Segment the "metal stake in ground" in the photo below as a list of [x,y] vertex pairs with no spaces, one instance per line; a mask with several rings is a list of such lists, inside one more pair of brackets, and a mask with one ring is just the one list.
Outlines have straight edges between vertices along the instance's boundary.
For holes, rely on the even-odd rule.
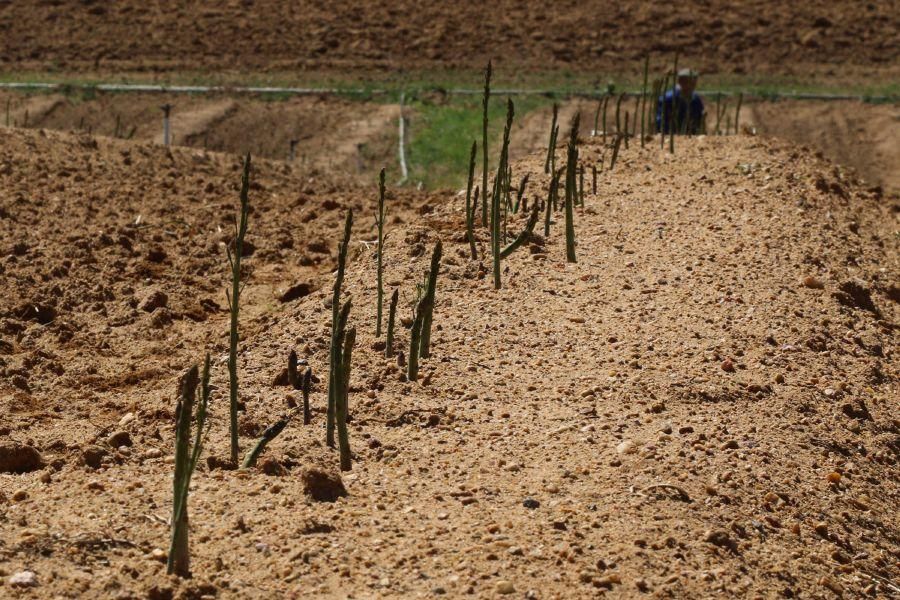
[[166,147],[170,145],[170,115],[171,109],[175,107],[168,103],[160,107],[163,111],[164,115],[163,120],[163,143]]

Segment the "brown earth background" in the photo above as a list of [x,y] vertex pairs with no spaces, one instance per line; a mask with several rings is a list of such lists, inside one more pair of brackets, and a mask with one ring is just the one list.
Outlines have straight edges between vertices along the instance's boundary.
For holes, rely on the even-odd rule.
[[[385,288],[400,291],[399,317],[408,320],[432,247],[443,242],[432,356],[423,361],[421,381],[409,383],[375,337],[375,176],[380,165],[395,158],[398,104],[326,96],[270,101],[244,96],[2,94],[12,120],[0,136],[0,597],[27,598],[679,598],[894,598],[900,594],[900,396],[897,331],[900,326],[900,220],[897,104],[798,101],[748,104],[740,134],[676,139],[676,153],[633,137],[610,168],[613,148],[582,119],[578,148],[586,169],[584,206],[574,210],[578,263],[566,263],[562,211],[503,262],[503,290],[491,286],[488,230],[476,227],[476,260],[464,236],[464,193],[403,186],[387,190]],[[686,61],[709,74],[854,86],[897,79],[899,14],[897,2],[579,3],[483,3],[69,2],[0,5],[0,71],[4,77],[178,78],[397,81],[422,76],[475,82],[488,56],[507,81],[636,74],[643,54],[682,51]],[[314,372],[312,424],[295,421],[265,450],[258,469],[221,469],[228,450],[226,259],[244,151],[254,152],[239,360],[242,450],[300,397],[285,382],[286,355],[294,349]],[[165,575],[171,505],[174,394],[179,377],[208,351],[213,361],[211,429],[190,495],[192,579]],[[358,336],[350,385],[352,471],[340,474],[346,495],[323,502],[314,475],[338,476],[336,452],[324,445],[324,411],[336,247],[347,208],[355,212],[345,293]],[[513,180],[528,174],[527,205],[546,199],[550,181],[543,171],[550,111],[542,107],[517,120],[512,137]],[[159,144],[159,104],[176,102],[174,147]],[[595,103],[573,98],[561,106],[562,137],[574,113],[593,114]],[[116,116],[135,132],[131,139],[114,139]],[[289,139],[299,139],[297,161],[283,160]],[[523,227],[525,211],[508,218],[510,236]],[[409,331],[399,327],[398,346],[408,348]]]

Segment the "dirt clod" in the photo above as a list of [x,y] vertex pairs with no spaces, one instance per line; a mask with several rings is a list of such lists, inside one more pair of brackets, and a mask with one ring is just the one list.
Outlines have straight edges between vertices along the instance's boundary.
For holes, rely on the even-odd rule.
[[316,501],[327,502],[336,502],[339,498],[347,496],[347,491],[340,477],[337,473],[325,471],[317,468],[308,468],[300,475],[304,486],[304,492]]
[[143,311],[148,312],[152,312],[159,308],[166,308],[168,301],[168,295],[161,290],[152,288],[143,291],[137,298],[138,300],[138,308]]
[[109,436],[108,441],[109,445],[113,448],[117,448],[125,446],[128,447],[132,446],[132,440],[129,431],[116,431]]
[[44,462],[39,451],[35,448],[31,446],[14,442],[5,442],[0,445],[0,473],[10,473],[21,474],[40,469],[44,466]]
[[83,464],[93,469],[99,469],[104,459],[108,454],[107,450],[99,446],[89,446],[82,451],[81,457]]

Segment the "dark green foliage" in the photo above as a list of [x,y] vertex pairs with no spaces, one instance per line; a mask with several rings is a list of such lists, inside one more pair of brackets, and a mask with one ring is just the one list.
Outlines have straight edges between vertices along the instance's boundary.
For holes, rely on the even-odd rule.
[[578,161],[577,139],[580,120],[580,113],[576,113],[571,125],[570,136],[567,150],[566,183],[565,212],[566,246],[567,262],[576,262],[573,206],[576,194],[576,176]]
[[466,236],[469,243],[471,258],[477,260],[477,253],[474,234],[474,223],[477,204],[477,191],[474,204],[472,202],[472,195],[474,179],[474,172],[477,149],[477,143],[473,140],[471,151],[468,175],[466,197]]
[[193,446],[190,442],[191,432],[191,421],[198,384],[198,370],[195,365],[181,378],[179,388],[179,399],[176,411],[176,432],[175,467],[173,489],[172,537],[167,563],[167,573],[190,578],[188,499],[190,482],[202,451],[202,443],[206,430],[206,421],[210,391],[210,358],[207,354],[204,364],[203,374],[199,384],[200,395],[195,414],[196,425]]
[[[330,356],[330,365],[326,428],[326,442],[328,446],[334,447],[335,412],[335,404],[339,388],[340,380],[337,378],[341,362],[341,348],[346,320],[346,316],[342,314],[340,300],[352,225],[352,209],[349,209],[346,216],[343,240],[339,246],[338,269],[333,289],[332,302],[332,334]],[[344,309],[349,313],[349,301]]]
[[230,455],[232,463],[237,464],[239,450],[237,414],[238,393],[237,356],[239,340],[238,326],[239,310],[239,301],[242,290],[241,281],[241,263],[244,241],[248,225],[249,207],[249,183],[251,158],[249,152],[245,158],[241,183],[240,200],[240,216],[235,222],[235,233],[233,241],[233,248],[226,246],[227,256],[230,264],[232,275],[232,289],[230,293],[226,290],[230,313],[229,359],[228,363],[230,390],[229,404],[230,418]]
[[385,358],[391,358],[394,354],[393,344],[394,340],[394,332],[396,312],[399,296],[399,290],[395,289],[392,295],[390,304],[387,331],[387,337],[385,349]]
[[385,196],[385,170],[383,167],[380,172],[379,181],[379,198],[377,207],[376,224],[378,233],[376,253],[377,255],[377,293],[376,338],[381,336],[383,304],[383,244],[384,234],[385,212],[384,198]]

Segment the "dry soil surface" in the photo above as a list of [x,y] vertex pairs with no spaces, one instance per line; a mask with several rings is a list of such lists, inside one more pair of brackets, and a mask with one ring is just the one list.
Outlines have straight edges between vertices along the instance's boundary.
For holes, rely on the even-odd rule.
[[[887,597],[900,580],[898,326],[900,291],[897,206],[812,153],[784,143],[740,136],[678,140],[675,155],[631,141],[614,170],[601,172],[595,194],[588,176],[584,207],[575,211],[578,263],[565,261],[562,214],[503,262],[503,289],[492,288],[485,230],[477,230],[478,260],[469,258],[459,194],[390,193],[384,277],[388,292],[400,288],[400,317],[405,319],[435,242],[443,241],[432,350],[418,382],[407,382],[395,359],[384,358],[374,334],[373,191],[272,162],[255,167],[240,350],[241,444],[244,449],[299,396],[283,383],[287,354],[293,348],[319,378],[312,393],[313,424],[294,422],[265,450],[259,470],[233,471],[202,463],[194,478],[190,507],[194,579],[182,581],[165,576],[176,387],[180,375],[208,351],[214,357],[212,423],[204,455],[222,460],[227,453],[227,316],[222,309],[227,278],[223,255],[237,194],[240,160],[233,156],[68,134],[3,129],[0,133],[0,216],[4,230],[0,276],[0,431],[0,554],[0,595],[31,597],[187,598],[356,597],[700,598],[711,597]],[[358,334],[351,383],[353,469],[341,476],[346,495],[333,502],[315,500],[314,472],[337,474],[337,454],[324,445],[324,403],[330,324],[330,273],[340,222],[350,206],[357,215],[345,288]],[[530,173],[529,205],[547,194],[541,154],[514,162],[514,177]],[[609,149],[586,137],[580,151],[584,165],[609,165]],[[400,327],[397,344],[408,347],[408,331]]]
[[40,94],[30,95],[0,91],[0,104],[5,112],[2,118],[12,126],[51,129],[162,143],[162,105],[171,105],[170,135],[172,144],[230,153],[250,152],[254,155],[283,160],[289,159],[291,141],[295,141],[294,158],[301,168],[314,167],[371,179],[373,172],[383,164],[393,164],[396,159],[399,105],[346,100],[335,96],[314,97],[306,96],[272,101],[243,97],[235,98],[227,95],[109,94],[100,93],[91,98],[60,94]]
[[613,3],[524,1],[428,3],[405,1],[280,2],[276,0],[181,2],[140,2],[131,0],[109,3],[62,0],[50,3],[5,2],[0,7],[0,71],[47,70],[106,72],[242,70],[307,71],[398,75],[407,70],[478,69],[489,57],[511,69],[622,72],[649,52],[659,55],[680,51],[683,59],[708,73],[807,75],[832,81],[898,73],[900,14],[895,0],[778,2],[772,0],[710,1],[699,3],[664,3],[635,0]]
[[749,106],[749,123],[755,125],[761,133],[804,144],[821,152],[831,160],[854,168],[871,183],[882,186],[888,194],[900,195],[900,104],[869,104],[857,101],[846,102],[780,101],[775,103],[757,103]]

